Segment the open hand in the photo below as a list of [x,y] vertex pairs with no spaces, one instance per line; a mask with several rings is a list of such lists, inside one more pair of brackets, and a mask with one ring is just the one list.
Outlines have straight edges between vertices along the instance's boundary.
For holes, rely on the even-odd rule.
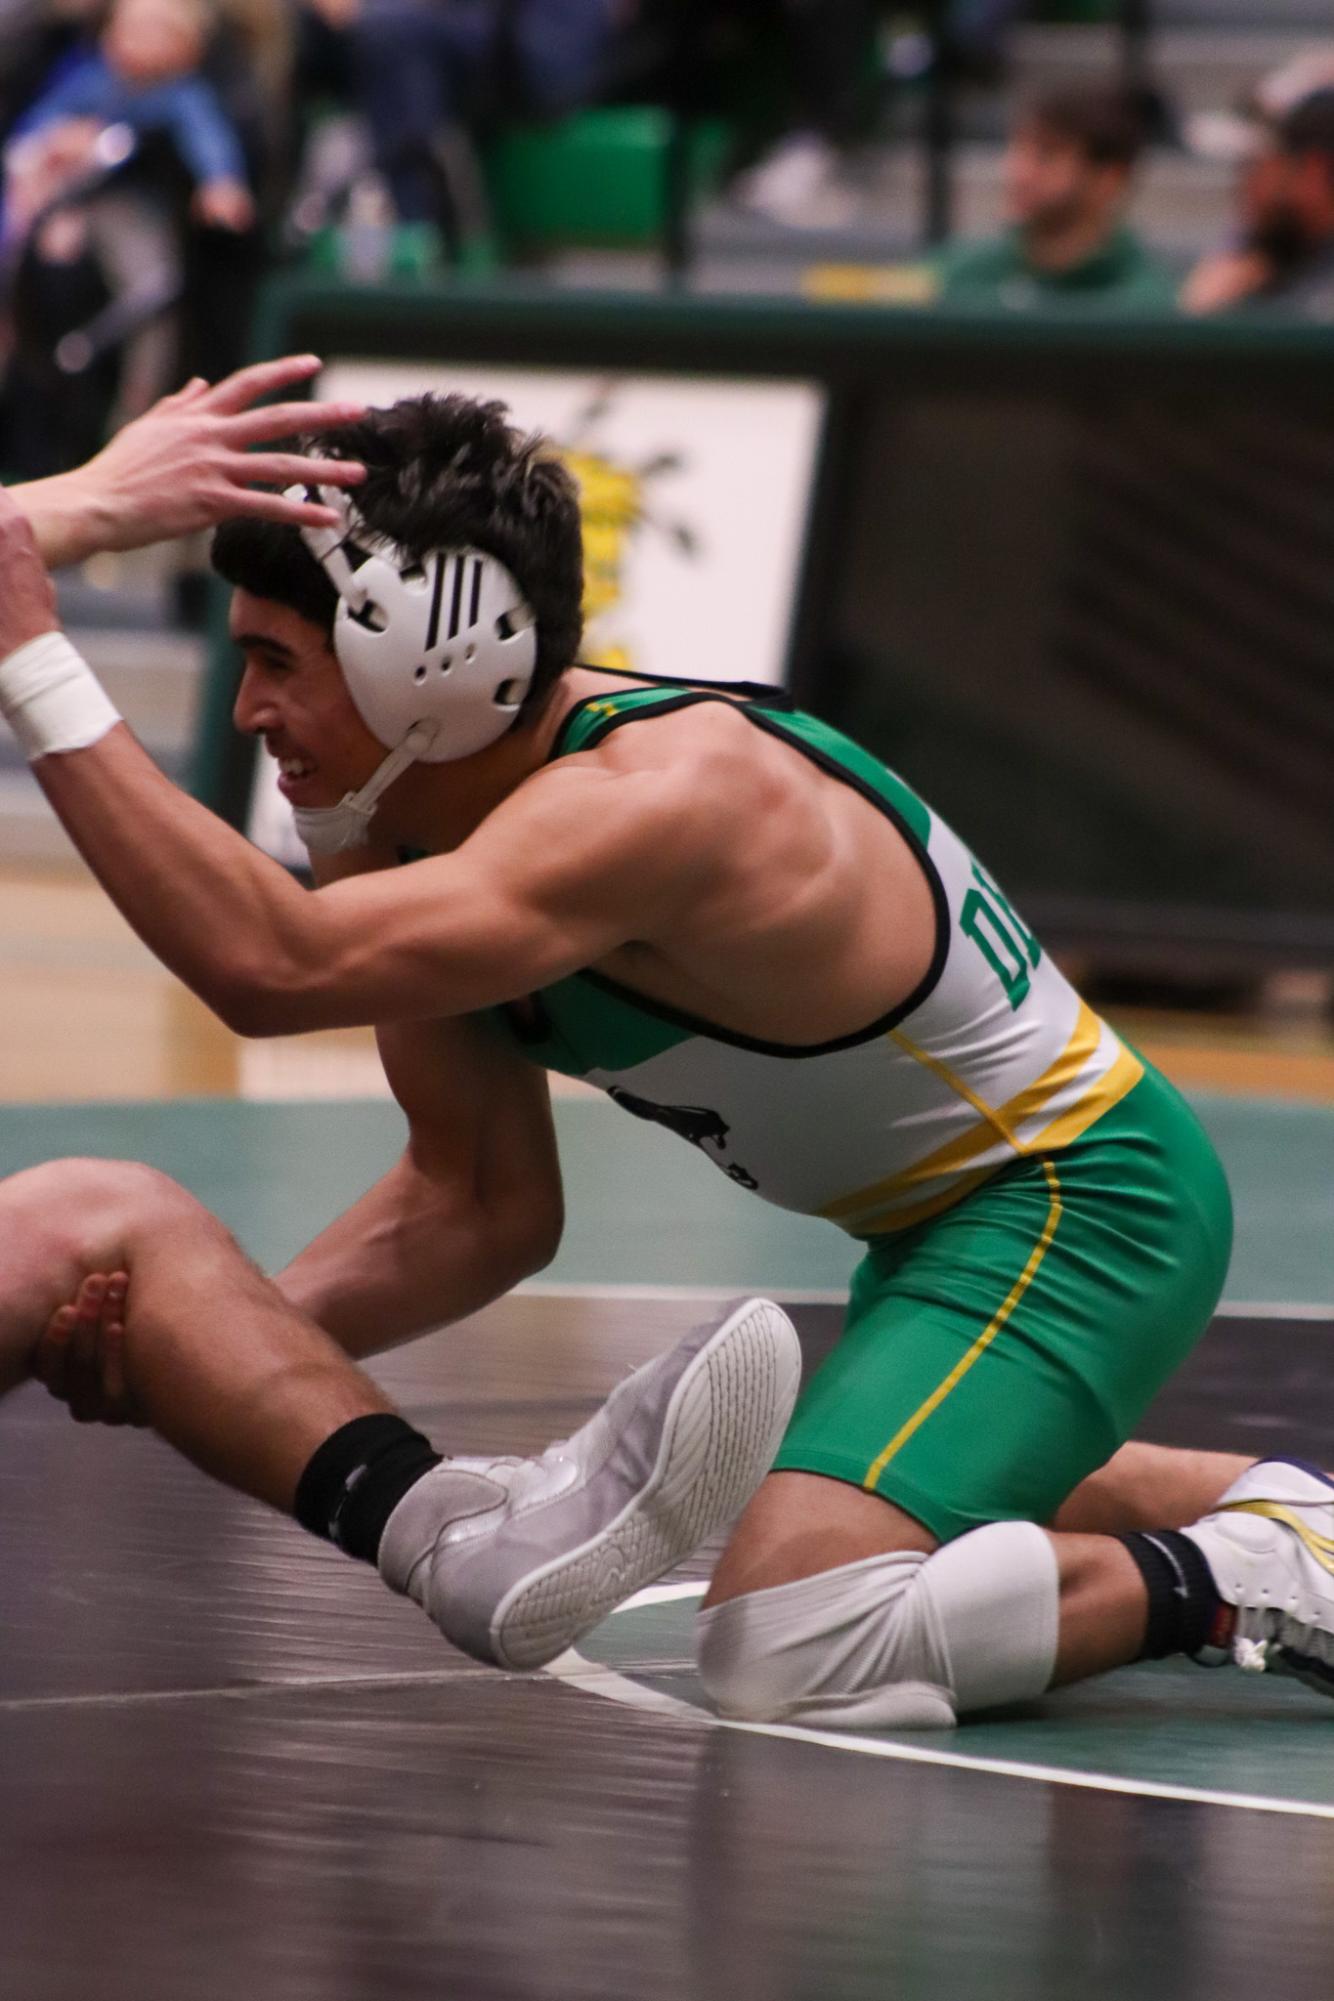
[[306,526],[339,526],[339,516],[330,508],[263,489],[318,483],[348,488],[361,482],[365,469],[351,461],[333,461],[270,448],[297,433],[315,433],[355,421],[366,413],[362,404],[289,401],[255,407],[260,397],[308,381],[322,365],[318,357],[298,355],[241,369],[214,386],[197,379],[159,402],[117,434],[96,458],[64,480],[98,521],[96,548],[124,550],[186,535],[243,515]]
[[126,1374],[124,1316],[129,1280],[124,1270],[108,1274],[94,1273],[85,1278],[74,1301],[60,1308],[51,1318],[34,1354],[33,1373],[55,1398],[67,1404],[75,1422],[142,1426],[146,1422],[129,1391]]

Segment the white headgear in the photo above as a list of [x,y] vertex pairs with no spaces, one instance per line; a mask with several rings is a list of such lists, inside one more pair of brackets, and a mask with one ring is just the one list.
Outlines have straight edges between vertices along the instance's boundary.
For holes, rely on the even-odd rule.
[[320,500],[343,516],[339,528],[302,528],[302,538],[340,595],[331,640],[350,695],[366,726],[389,753],[367,784],[332,808],[295,810],[298,831],[308,847],[331,852],[365,842],[377,801],[394,779],[412,762],[440,763],[468,757],[496,742],[515,721],[533,678],[537,652],[535,621],[513,576],[497,558],[472,548],[444,549],[414,560],[361,523],[348,496],[336,488],[289,488],[289,496]]

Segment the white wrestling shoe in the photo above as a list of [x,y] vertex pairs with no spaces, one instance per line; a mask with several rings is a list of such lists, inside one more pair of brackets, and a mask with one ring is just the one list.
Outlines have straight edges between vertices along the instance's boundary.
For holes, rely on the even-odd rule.
[[716,1326],[703,1327],[620,1383],[598,1413],[569,1439],[553,1445],[537,1458],[449,1458],[409,1489],[388,1520],[379,1549],[379,1569],[390,1587],[415,1599],[452,1643],[479,1660],[516,1670],[532,1670],[555,1658],[628,1596],[659,1578],[732,1520],[768,1473],[796,1399],[801,1366],[797,1335],[786,1315],[771,1302],[752,1298]]
[[1221,1598],[1238,1609],[1228,1649],[1206,1648],[1195,1657],[1211,1665],[1230,1660],[1244,1670],[1294,1676],[1325,1695],[1334,1697],[1334,1482],[1317,1469],[1299,1461],[1271,1459],[1249,1468],[1223,1495],[1215,1511],[1184,1531],[1203,1552]]

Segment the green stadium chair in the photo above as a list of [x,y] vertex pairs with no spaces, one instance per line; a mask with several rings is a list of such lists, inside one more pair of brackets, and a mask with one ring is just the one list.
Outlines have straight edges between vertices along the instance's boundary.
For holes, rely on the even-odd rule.
[[505,251],[526,254],[567,246],[637,247],[658,244],[669,226],[670,155],[673,144],[682,139],[687,149],[685,189],[695,199],[720,185],[731,150],[731,127],[721,118],[702,119],[681,131],[675,113],[657,104],[595,106],[552,124],[521,124],[501,132],[487,151],[486,168],[497,236]]

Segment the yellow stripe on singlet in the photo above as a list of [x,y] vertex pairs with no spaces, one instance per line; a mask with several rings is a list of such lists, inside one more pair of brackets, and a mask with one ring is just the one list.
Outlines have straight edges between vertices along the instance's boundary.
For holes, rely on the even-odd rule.
[[[856,1217],[859,1230],[871,1226],[861,1218],[866,1210],[878,1210],[912,1188],[955,1172],[1002,1139],[1019,1157],[1065,1143],[1053,1138],[1027,1146],[1018,1138],[1016,1129],[1038,1114],[1049,1101],[1073,1081],[1095,1053],[1101,1040],[1102,1022],[1082,1001],[1075,1028],[1062,1052],[1047,1070],[998,1110],[986,1104],[953,1070],[894,1030],[889,1037],[980,1113],[981,1124],[954,1138],[911,1167],[831,1203],[819,1212],[826,1220],[846,1224]],[[1089,1122],[1116,1099],[1101,1102],[1101,1078],[1065,1117],[1074,1120],[1097,1098],[1096,1108],[1090,1112]],[[926,1219],[915,1211],[903,1211],[915,1221]],[[947,1206],[952,1193],[936,1206]]]
[[948,1397],[991,1344],[1009,1319],[1033,1280],[1054,1238],[1062,1211],[1060,1185],[1052,1161],[1043,1159],[1042,1164],[1050,1192],[1050,1203],[1045,1226],[1020,1276],[988,1325],[946,1378],[897,1432],[870,1466],[863,1483],[865,1490],[874,1490],[883,1472],[902,1448]]
[[958,1175],[944,1188],[918,1202],[889,1208],[882,1212],[871,1212],[843,1226],[858,1238],[893,1233],[901,1233],[950,1209],[992,1177],[996,1170],[992,1165],[971,1172]]
[[1124,1098],[1144,1076],[1144,1064],[1131,1050],[1123,1047],[1111,1067],[1079,1102],[1038,1134],[1027,1150],[1031,1153],[1059,1150],[1081,1135],[1101,1116]]

